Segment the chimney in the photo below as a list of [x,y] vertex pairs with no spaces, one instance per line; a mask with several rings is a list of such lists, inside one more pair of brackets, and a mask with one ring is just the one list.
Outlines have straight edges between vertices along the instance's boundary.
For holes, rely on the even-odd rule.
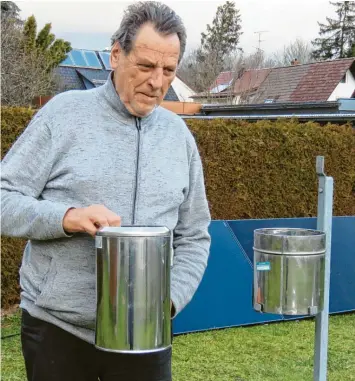
[[295,65],[299,65],[300,63],[296,57],[295,59],[291,61],[291,65],[294,66]]

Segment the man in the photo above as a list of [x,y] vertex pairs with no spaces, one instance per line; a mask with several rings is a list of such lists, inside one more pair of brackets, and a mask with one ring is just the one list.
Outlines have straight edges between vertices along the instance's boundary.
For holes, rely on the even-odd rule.
[[99,228],[106,226],[133,225],[162,225],[174,230],[174,263],[171,274],[172,317],[176,316],[192,298],[202,278],[208,259],[210,240],[208,229],[210,218],[205,192],[202,166],[197,147],[192,135],[179,117],[159,106],[173,80],[186,46],[186,33],[180,18],[168,7],[157,2],[135,3],[129,7],[112,42],[111,59],[112,72],[106,84],[96,89],[85,91],[70,91],[56,96],[40,110],[4,159],[2,165],[2,233],[9,236],[24,237],[29,240],[25,250],[21,270],[22,344],[28,379],[32,381],[79,381],[83,380],[162,381],[171,380],[171,350],[146,355],[114,354],[98,350],[94,346],[96,307],[95,280],[95,246],[93,237]]

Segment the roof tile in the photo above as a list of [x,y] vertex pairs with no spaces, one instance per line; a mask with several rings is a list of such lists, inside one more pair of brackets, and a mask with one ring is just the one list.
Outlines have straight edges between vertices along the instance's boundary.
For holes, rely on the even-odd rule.
[[349,59],[343,59],[319,62],[308,64],[291,66],[287,67],[273,68],[267,78],[260,86],[257,92],[257,101],[263,102],[266,98],[273,98],[280,102],[285,101],[303,102],[312,101],[326,101],[329,97],[348,69],[351,67],[355,60],[354,57]]

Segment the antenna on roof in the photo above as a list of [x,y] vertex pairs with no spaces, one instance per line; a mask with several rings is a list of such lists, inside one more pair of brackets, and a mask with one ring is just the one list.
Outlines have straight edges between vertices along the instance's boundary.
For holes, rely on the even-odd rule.
[[260,52],[261,48],[261,42],[263,42],[266,40],[261,40],[261,35],[262,33],[266,33],[270,31],[257,31],[253,33],[258,34],[259,34],[258,43],[258,48],[257,48]]

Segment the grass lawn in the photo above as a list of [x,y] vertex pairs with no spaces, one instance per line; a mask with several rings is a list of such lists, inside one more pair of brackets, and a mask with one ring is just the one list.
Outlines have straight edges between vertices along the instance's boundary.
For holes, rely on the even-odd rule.
[[[314,320],[307,320],[248,327],[233,328],[178,336],[174,338],[173,353],[173,381],[313,381],[313,356]],[[330,316],[329,335],[328,372],[328,381],[355,381],[355,314]],[[2,379],[8,381],[26,380],[20,346],[20,339],[18,335],[7,339],[2,339]],[[17,313],[2,319],[2,337],[19,331],[20,314]]]

